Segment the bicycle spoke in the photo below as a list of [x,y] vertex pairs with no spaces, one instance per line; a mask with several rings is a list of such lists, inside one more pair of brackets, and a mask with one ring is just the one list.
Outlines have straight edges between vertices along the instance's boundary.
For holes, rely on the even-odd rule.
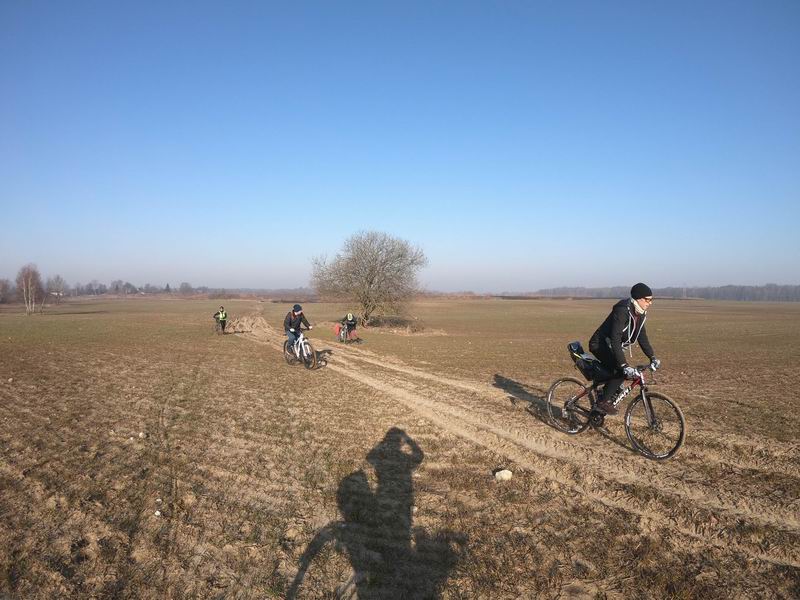
[[547,409],[551,423],[558,429],[567,433],[574,434],[583,431],[588,425],[588,414],[590,410],[590,405],[588,395],[580,396],[585,390],[585,386],[575,378],[564,378],[555,382],[548,391],[547,400]]

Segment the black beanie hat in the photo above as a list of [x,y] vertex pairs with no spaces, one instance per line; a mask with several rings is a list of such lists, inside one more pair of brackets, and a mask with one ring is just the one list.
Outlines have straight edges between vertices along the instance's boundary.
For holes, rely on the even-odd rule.
[[645,297],[652,296],[652,290],[645,284],[640,282],[634,285],[631,289],[631,297],[637,300]]

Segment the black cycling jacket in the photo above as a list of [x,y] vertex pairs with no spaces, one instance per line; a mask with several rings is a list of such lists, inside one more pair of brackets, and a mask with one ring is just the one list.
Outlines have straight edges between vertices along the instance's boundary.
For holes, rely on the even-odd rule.
[[650,360],[654,357],[654,351],[648,339],[645,328],[646,314],[638,314],[633,304],[633,300],[629,298],[621,301],[614,305],[610,314],[592,336],[589,343],[589,350],[596,355],[611,352],[618,368],[622,368],[627,364],[624,351],[637,342]]
[[291,311],[289,311],[286,316],[284,320],[284,329],[286,333],[289,329],[293,329],[298,330],[302,322],[306,327],[310,327],[310,325],[303,313],[296,315]]

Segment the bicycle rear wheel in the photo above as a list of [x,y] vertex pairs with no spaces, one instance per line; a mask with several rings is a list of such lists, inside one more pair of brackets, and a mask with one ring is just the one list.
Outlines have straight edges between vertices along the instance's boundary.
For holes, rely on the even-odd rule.
[[552,425],[561,431],[570,434],[581,433],[589,426],[589,414],[592,410],[588,393],[580,397],[586,391],[587,386],[577,379],[572,377],[564,377],[554,382],[549,389],[546,397],[548,414]]
[[644,456],[656,460],[665,460],[671,458],[680,448],[685,438],[685,420],[681,410],[675,402],[663,394],[657,393],[647,393],[647,401],[652,409],[650,416],[641,393],[636,397],[627,408],[625,415],[625,427],[628,438],[635,449]]
[[303,344],[302,353],[302,358],[304,365],[307,369],[314,369],[317,365],[317,357],[316,352],[313,347],[309,342],[305,341]]

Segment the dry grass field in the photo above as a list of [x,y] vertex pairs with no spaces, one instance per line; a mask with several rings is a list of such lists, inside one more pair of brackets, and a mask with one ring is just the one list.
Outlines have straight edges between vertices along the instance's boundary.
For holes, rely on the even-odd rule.
[[[27,318],[5,306],[0,312],[0,598],[588,598],[800,598],[800,457],[797,374],[800,305],[656,300],[647,323],[651,341],[664,365],[656,387],[682,405],[689,426],[685,445],[672,460],[658,464],[631,452],[619,418],[606,420],[606,428],[568,437],[549,426],[541,413],[542,399],[551,380],[576,373],[564,347],[575,338],[585,342],[608,311],[612,301],[430,300],[412,307],[424,326],[422,332],[364,330],[362,344],[337,345],[330,326],[348,310],[344,305],[306,304],[321,365],[314,371],[287,365],[279,351],[286,304],[225,301],[235,332],[215,337],[211,317],[219,301],[141,300],[72,303]],[[492,472],[502,466],[514,472],[512,481],[495,482]]]

